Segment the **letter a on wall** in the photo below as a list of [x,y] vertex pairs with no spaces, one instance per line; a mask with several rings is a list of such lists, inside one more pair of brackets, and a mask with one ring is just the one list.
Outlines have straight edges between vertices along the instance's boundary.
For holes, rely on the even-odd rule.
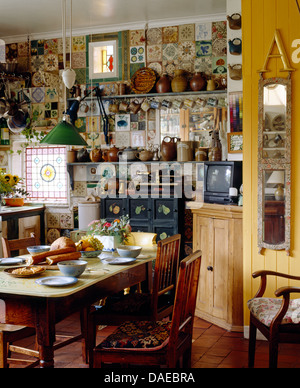
[[[290,63],[283,43],[281,37],[279,30],[276,30],[265,62],[263,69],[259,71],[259,73],[263,73],[271,71],[267,69],[267,66],[271,58],[281,58],[281,60],[283,64],[283,69],[280,70],[280,72],[285,72],[283,71],[289,72],[296,71],[290,65]],[[275,43],[278,49],[278,53],[274,54],[273,53],[274,49]]]

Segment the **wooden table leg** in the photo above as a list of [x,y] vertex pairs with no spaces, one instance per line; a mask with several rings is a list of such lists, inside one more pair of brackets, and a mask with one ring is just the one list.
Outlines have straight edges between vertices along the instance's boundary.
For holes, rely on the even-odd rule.
[[87,325],[88,319],[88,315],[90,308],[88,307],[89,308],[85,308],[80,311],[80,319],[82,338],[82,354],[83,362],[87,364],[89,363],[88,356],[89,352],[88,351],[88,343],[87,339],[88,333]]
[[40,368],[54,368],[54,350],[53,346],[55,341],[55,308],[54,304],[52,304],[45,302],[47,303],[37,306],[36,313],[36,330],[37,340],[39,348],[40,360]]

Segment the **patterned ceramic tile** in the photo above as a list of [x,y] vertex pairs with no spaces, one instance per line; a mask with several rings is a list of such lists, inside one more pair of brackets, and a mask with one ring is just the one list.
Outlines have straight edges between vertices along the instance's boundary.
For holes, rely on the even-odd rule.
[[162,72],[162,62],[152,62],[146,65],[148,66],[148,67],[154,70],[157,74],[161,74]]
[[196,62],[192,59],[186,61],[183,59],[178,61],[178,68],[184,70],[189,73],[194,73],[195,68],[194,63]]
[[45,104],[38,104],[32,103],[31,105],[33,121],[37,121],[37,122],[43,119],[44,119],[45,115]]
[[[58,39],[57,40],[58,54],[63,54],[63,40],[60,38]],[[68,38],[66,41],[66,53],[69,53],[70,51],[70,41]]]
[[[145,66],[145,63],[131,63],[130,66],[130,77],[131,79],[133,75],[140,69]],[[147,60],[148,61],[149,61],[148,57]]]
[[213,22],[212,25],[212,48],[213,46],[212,54],[215,56],[225,56],[227,53],[227,23],[226,21],[222,21],[220,22]]
[[77,165],[73,167],[74,178],[73,176],[74,181],[81,182],[86,182],[87,180],[87,167],[83,165]]
[[130,46],[136,46],[145,45],[145,31],[143,30],[134,30],[129,32],[130,44]]
[[18,43],[18,57],[27,57],[28,55],[28,42],[22,42]]
[[100,132],[90,132],[85,134],[86,136],[86,141],[90,147],[95,148],[95,147],[99,147],[101,144],[101,139]]
[[149,45],[153,45],[162,44],[162,28],[149,28],[147,32],[147,44]]
[[33,87],[35,88],[31,88],[31,99],[32,103],[43,103],[45,100],[45,88],[41,87]]
[[31,56],[31,72],[37,72],[44,69],[44,56],[42,55]]
[[166,61],[163,61],[162,64],[162,69],[163,73],[166,73],[172,77],[174,77],[174,73],[175,71],[178,67],[178,60],[170,60]]
[[195,42],[187,41],[183,41],[185,42],[180,42],[178,45],[178,60],[181,61],[190,61],[195,59],[196,55],[196,49]]
[[92,117],[86,117],[86,128],[88,133],[96,132],[100,132],[100,117],[94,116]]
[[78,84],[82,84],[86,83],[86,69],[84,68],[80,68],[82,69],[74,69],[76,73],[76,83]]
[[145,62],[145,47],[143,46],[133,46],[135,47],[130,47],[130,63],[140,63]]
[[73,229],[74,227],[74,222],[73,213],[62,213],[64,214],[60,214],[60,225],[61,229]]
[[187,41],[195,41],[195,24],[188,24],[184,25],[180,25],[179,28],[179,40],[180,42]]
[[15,63],[17,59],[18,55],[18,47],[16,43],[11,43],[13,44],[8,44],[6,47],[6,59],[8,63]]
[[196,58],[195,61],[195,71],[202,72],[208,75],[211,75],[212,73],[212,57],[202,57],[200,58]]
[[152,46],[147,46],[147,62],[158,62],[162,61],[162,46],[160,45],[154,45]]
[[195,40],[198,41],[207,40],[211,40],[212,38],[212,23],[211,22],[207,23],[195,24]]
[[49,88],[45,88],[45,102],[58,102],[58,91],[53,87],[47,87]]
[[75,122],[75,126],[78,131],[83,133],[86,132],[86,118],[84,117],[79,117]]
[[48,54],[44,56],[45,64],[45,71],[58,71],[58,54]]
[[86,183],[84,182],[74,182],[74,186],[73,195],[76,196],[81,197],[85,197],[86,195]]
[[57,118],[58,116],[58,103],[56,102],[49,102],[45,103],[45,118],[49,118],[49,119],[53,118]]
[[56,88],[59,92],[60,86],[64,83],[60,82],[60,80],[59,75],[57,74],[46,72],[44,74],[44,82],[45,86],[52,87]]
[[57,229],[52,228],[47,231],[47,242],[48,244],[52,244],[54,241],[60,237],[60,231]]
[[47,218],[46,216],[47,222],[47,228],[59,228],[60,226],[60,215],[57,213],[47,213]]
[[171,43],[177,43],[178,41],[178,27],[176,26],[172,26],[174,27],[163,27],[162,31],[163,37],[163,42],[164,44]]
[[163,61],[170,61],[174,60],[178,58],[178,43],[171,43],[169,44],[163,44],[162,49],[163,47]]
[[227,54],[227,41],[224,37],[223,39],[217,39],[213,40],[212,45],[212,55],[217,57],[218,56],[226,56]]
[[[72,52],[85,52],[86,50],[86,37],[84,36],[78,36],[76,37],[72,37],[73,46],[72,47]],[[67,52],[70,50],[66,50]]]
[[84,52],[76,52],[72,53],[72,68],[74,69],[79,68],[83,68],[87,67],[86,62],[86,53]]
[[[30,70],[30,58],[28,61],[28,57],[24,56],[25,57],[18,57],[18,72],[29,72]],[[1,48],[0,46],[0,50],[1,52]],[[1,58],[1,53],[0,56]]]
[[226,74],[227,72],[227,57],[223,56],[225,57],[212,57],[212,70],[213,74]]
[[129,131],[125,132],[116,132],[115,138],[116,140],[116,146],[119,147],[129,147],[130,145],[131,140],[130,133]]
[[45,55],[52,54],[58,54],[58,39],[52,39],[48,40],[45,40],[44,45],[44,53]]
[[208,41],[197,41],[196,44],[196,57],[199,58],[205,56],[211,56],[212,54],[212,43],[209,39]]

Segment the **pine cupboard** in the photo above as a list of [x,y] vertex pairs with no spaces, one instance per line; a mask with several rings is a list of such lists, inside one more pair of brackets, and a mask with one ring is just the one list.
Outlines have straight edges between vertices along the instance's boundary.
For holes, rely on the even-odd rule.
[[242,208],[237,206],[228,206],[209,204],[204,204],[202,208],[192,210],[193,216],[193,251],[200,249],[202,252],[202,259],[196,309],[196,316],[197,316],[230,331],[243,331],[243,249],[242,245],[243,239],[243,217]]

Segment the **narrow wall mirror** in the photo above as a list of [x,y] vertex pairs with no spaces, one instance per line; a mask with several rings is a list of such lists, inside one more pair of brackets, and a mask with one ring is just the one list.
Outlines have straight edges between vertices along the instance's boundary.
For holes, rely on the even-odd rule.
[[290,172],[291,160],[291,82],[290,77],[286,79],[280,78],[273,78],[265,80],[262,77],[259,82],[259,127],[258,136],[259,142],[258,169],[259,173],[258,182],[258,245],[261,253],[263,248],[278,250],[285,249],[288,255],[290,251],[290,183],[291,170]]

